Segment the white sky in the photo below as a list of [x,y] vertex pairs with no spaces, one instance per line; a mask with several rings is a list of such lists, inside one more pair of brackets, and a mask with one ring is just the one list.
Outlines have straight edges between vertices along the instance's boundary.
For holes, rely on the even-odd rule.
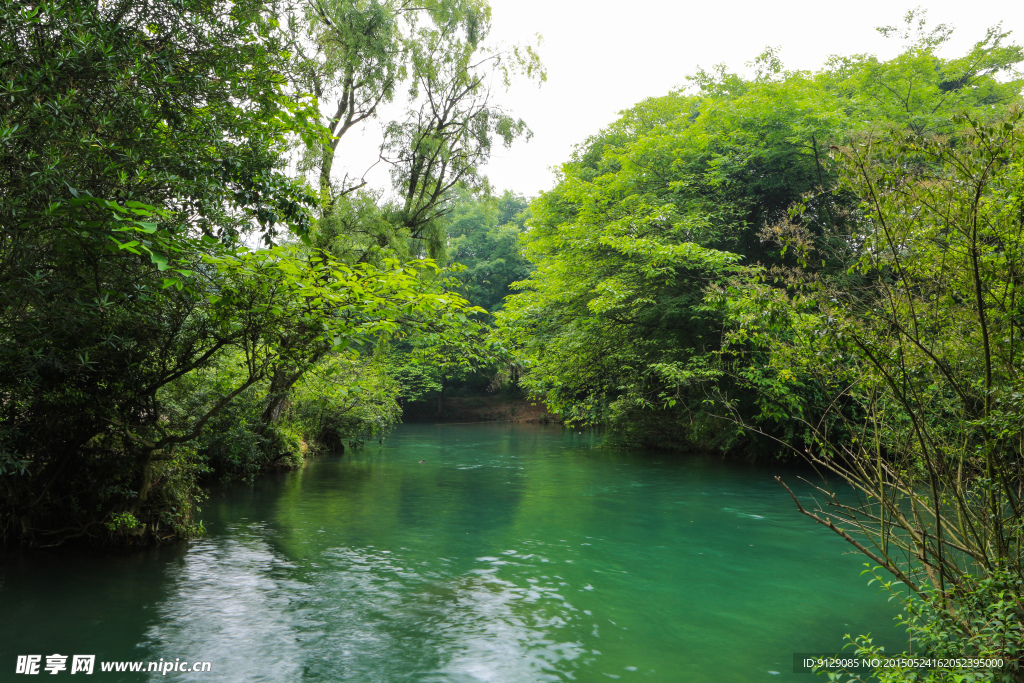
[[[863,0],[841,3],[818,0],[705,0],[685,3],[660,0],[595,0],[490,0],[493,11],[493,39],[507,43],[535,42],[537,33],[543,38],[538,52],[548,71],[548,80],[539,87],[534,83],[518,83],[507,93],[496,93],[495,100],[526,121],[535,134],[530,142],[517,142],[509,151],[499,146],[484,171],[497,191],[508,189],[530,196],[551,188],[555,179],[551,169],[567,160],[573,147],[615,120],[619,112],[647,97],[661,95],[686,84],[686,76],[721,63],[740,73],[749,73],[745,66],[770,45],[781,48],[780,56],[788,70],[818,70],[830,54],[873,53],[884,59],[897,55],[903,42],[898,38],[885,39],[873,29],[880,25],[901,25],[905,12],[921,4],[928,12],[929,25],[948,23],[957,29],[942,55],[962,55],[996,23],[1015,33],[1010,40],[1024,44],[1024,1],[964,0]],[[368,158],[359,148],[375,146],[380,124],[371,124],[363,135],[343,139],[339,166],[343,168],[348,146],[354,158]],[[384,187],[388,181],[382,164],[368,177],[373,185]]]
[[958,56],[983,37],[987,28],[1001,22],[1004,29],[1013,31],[1013,42],[1024,43],[1024,3],[1019,0],[936,0],[928,3],[909,0],[858,0],[852,3],[823,0],[709,0],[678,2],[659,0],[599,1],[563,0],[492,0],[494,36],[508,42],[524,42],[538,32],[544,37],[539,53],[548,70],[548,80],[540,87],[522,84],[500,98],[515,114],[523,118],[535,133],[531,141],[497,151],[485,171],[494,187],[531,195],[551,188],[555,179],[549,169],[566,161],[573,147],[615,120],[617,113],[650,96],[658,96],[685,84],[687,75],[723,62],[733,71],[745,73],[745,66],[770,45],[781,47],[781,59],[788,70],[818,70],[830,54],[876,53],[881,59],[896,56],[903,41],[883,38],[873,27],[900,24],[906,11],[919,5],[927,9],[929,24],[948,23],[957,29],[943,56]]

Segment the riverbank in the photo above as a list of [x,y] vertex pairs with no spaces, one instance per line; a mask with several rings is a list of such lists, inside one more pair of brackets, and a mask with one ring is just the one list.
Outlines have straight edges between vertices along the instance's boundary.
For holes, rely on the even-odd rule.
[[475,422],[489,422],[498,421],[542,424],[561,423],[561,417],[555,413],[548,411],[543,403],[525,398],[512,398],[500,394],[490,395],[458,396],[444,399],[440,412],[436,401],[423,401],[411,402],[403,407],[402,422],[417,422],[437,420]]

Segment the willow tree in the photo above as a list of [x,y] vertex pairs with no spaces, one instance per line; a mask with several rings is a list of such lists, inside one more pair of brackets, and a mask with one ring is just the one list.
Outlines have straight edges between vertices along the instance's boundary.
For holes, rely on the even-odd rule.
[[381,162],[391,165],[394,196],[385,213],[394,233],[390,237],[372,236],[394,248],[404,239],[427,240],[435,254],[444,235],[436,220],[447,212],[451,191],[458,186],[474,186],[481,180],[478,173],[497,139],[506,145],[529,132],[525,124],[493,101],[494,84],[508,85],[516,74],[543,79],[544,74],[534,50],[527,46],[496,47],[489,44],[491,9],[485,0],[446,0],[419,5],[395,0],[308,0],[303,16],[291,18],[298,58],[293,70],[296,90],[313,94],[323,107],[322,122],[330,132],[330,139],[306,156],[305,168],[315,171],[320,187],[323,217],[328,218],[341,199],[365,186],[365,177],[334,179],[333,171],[342,139],[360,124],[385,115],[383,140],[378,158],[367,160],[369,166]]

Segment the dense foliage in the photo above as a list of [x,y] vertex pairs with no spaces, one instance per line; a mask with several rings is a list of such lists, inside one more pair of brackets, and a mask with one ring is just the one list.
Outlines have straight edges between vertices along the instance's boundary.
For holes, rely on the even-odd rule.
[[[493,102],[494,76],[507,85],[514,74],[545,78],[540,63],[530,46],[499,49],[490,44],[490,7],[480,0],[447,0],[422,6],[399,2],[369,3],[357,0],[306,3],[301,13],[289,15],[288,25],[296,58],[291,65],[291,88],[300,97],[311,92],[319,103],[331,102],[333,112],[317,117],[331,135],[305,147],[300,167],[319,185],[318,215],[309,246],[350,264],[380,264],[389,258],[446,257],[449,215],[459,203],[471,202],[470,192],[487,188],[478,171],[499,139],[506,146],[529,132],[524,123]],[[432,327],[417,330],[420,339],[404,343],[386,364],[397,383],[390,386],[408,400],[433,387],[443,388],[446,376],[478,365],[483,351],[478,326],[462,320],[469,333],[439,336]],[[345,136],[365,121],[378,117],[387,104],[398,116],[386,122],[378,156],[371,164],[386,163],[391,170],[392,192],[367,191],[365,177],[346,174],[339,180],[334,168]],[[264,420],[278,423],[305,374],[305,369],[285,361],[275,366],[268,389]],[[393,421],[393,409],[367,422],[373,432]],[[378,394],[371,403],[393,403],[398,396]],[[419,352],[409,355],[410,342]]]
[[[826,479],[813,508],[793,497],[798,509],[843,537],[895,580],[884,583],[895,592],[909,588],[904,623],[913,636],[916,656],[999,656],[1011,663],[1001,672],[901,672],[890,680],[1020,680],[1019,658],[1024,608],[1024,559],[1021,352],[1020,256],[1024,241],[1020,80],[1011,72],[1024,53],[994,29],[964,57],[949,60],[936,54],[951,33],[944,25],[928,32],[919,12],[907,14],[906,51],[886,63],[866,55],[833,59],[818,73],[785,72],[770,50],[758,59],[753,81],[718,70],[697,73],[692,91],[643,101],[578,149],[554,188],[534,202],[526,254],[538,267],[498,316],[505,338],[519,349],[527,388],[573,422],[605,424],[626,443],[796,455],[833,474],[854,490]],[[864,654],[878,653],[868,637],[851,642]]]
[[[448,288],[453,284],[428,260],[406,261],[420,252],[407,216],[372,207],[396,240],[361,240],[359,254],[330,247],[339,233],[328,204],[304,180],[284,173],[289,150],[299,143],[317,154],[332,149],[339,132],[320,125],[319,100],[297,87],[308,64],[297,52],[296,32],[278,21],[288,9],[273,2],[115,2],[4,2],[0,7],[0,89],[0,541],[51,545],[77,536],[97,541],[175,537],[192,532],[200,477],[250,476],[269,467],[294,465],[312,440],[335,446],[379,432],[397,419],[396,382],[381,370],[378,347],[413,330],[440,340],[465,338],[471,306]],[[435,167],[422,150],[423,131],[408,127],[387,142],[392,151],[409,142],[412,168],[426,168],[435,218],[451,190],[473,173],[483,156],[462,157],[456,174]],[[472,129],[477,148],[523,129],[517,122]],[[464,137],[437,151],[439,159],[461,154]],[[402,43],[407,51],[426,50],[413,34]],[[431,65],[430,53],[416,60],[421,71]],[[471,10],[486,17],[487,6],[474,4]]]
[[455,200],[446,222],[446,249],[460,293],[481,310],[475,315],[478,337],[475,343],[453,344],[451,340],[424,335],[398,348],[392,359],[395,375],[402,387],[403,404],[407,415],[442,417],[448,416],[445,399],[450,396],[464,396],[476,401],[500,391],[504,398],[514,400],[523,398],[517,383],[518,366],[509,351],[492,332],[493,314],[502,308],[506,298],[513,293],[512,284],[528,276],[533,267],[523,254],[521,244],[529,214],[527,199],[506,191],[501,197],[474,197],[462,192]]
[[[861,495],[855,503],[841,491],[820,486],[822,506],[803,512],[855,543],[865,555],[925,601],[908,605],[908,627],[916,633],[922,653],[940,657],[958,647],[961,652],[1017,658],[1024,615],[1021,588],[1024,577],[1024,534],[1021,493],[1024,476],[1020,363],[1021,326],[1019,286],[1024,230],[1022,205],[1024,145],[1018,109],[1003,118],[984,124],[964,115],[954,136],[924,139],[913,133],[893,132],[879,139],[867,137],[838,153],[844,186],[862,199],[853,267],[863,276],[860,287],[839,287],[829,278],[803,279],[789,296],[755,287],[737,295],[738,307],[776,313],[772,323],[753,323],[746,336],[770,351],[771,364],[830,395],[861,407],[860,420],[840,416],[845,436],[839,439],[826,421],[810,427],[815,439],[804,455],[819,467],[835,472]],[[1008,668],[1008,680],[1016,680],[1016,666]]]
[[[832,401],[814,387],[796,387],[753,348],[742,348],[735,334],[726,353],[723,336],[733,312],[707,292],[727,291],[731,283],[766,277],[784,281],[785,269],[800,265],[793,250],[781,251],[779,243],[798,224],[812,226],[810,236],[827,242],[805,269],[846,275],[857,202],[854,192],[835,185],[837,171],[829,151],[867,129],[909,129],[922,136],[950,132],[949,111],[990,112],[1018,100],[1019,83],[994,77],[1021,59],[1020,48],[1003,46],[1004,35],[993,31],[963,59],[943,59],[934,54],[949,32],[941,28],[920,34],[903,55],[884,63],[869,56],[834,58],[821,73],[784,72],[771,51],[758,58],[758,77],[748,81],[720,69],[694,76],[694,94],[675,93],[641,102],[610,127],[588,140],[562,168],[558,185],[535,201],[526,254],[538,267],[500,316],[509,341],[518,345],[527,367],[523,383],[570,421],[608,424],[627,440],[661,446],[698,445],[722,449],[777,450],[774,439],[789,443],[809,439],[803,421],[816,422]],[[765,438],[751,438],[748,431],[729,428],[722,418],[757,423]],[[790,208],[802,201],[802,219],[790,220]]]
[[[85,3],[4,3],[1,28],[5,47],[2,149],[2,339],[0,343],[3,403],[2,465],[5,481],[3,536],[9,539],[77,526],[78,514],[94,525],[93,511],[140,506],[147,498],[152,456],[170,443],[155,432],[160,417],[155,401],[158,390],[228,348],[250,349],[250,373],[231,393],[259,375],[267,356],[250,347],[267,321],[247,315],[236,299],[206,297],[216,281],[216,268],[204,261],[221,253],[255,219],[269,237],[280,219],[307,228],[301,193],[276,171],[277,155],[284,145],[282,120],[291,115],[279,91],[280,46],[274,42],[271,8],[243,2],[226,15],[197,3],[179,6],[126,2],[101,6]],[[186,524],[187,514],[170,513],[157,522],[172,527]],[[185,501],[169,501],[164,510],[186,510]],[[135,438],[157,446],[137,449]]]
[[449,261],[463,266],[454,276],[463,284],[465,296],[474,305],[493,313],[502,308],[507,297],[514,293],[512,284],[526,278],[534,268],[522,253],[521,239],[525,233],[529,213],[527,199],[507,191],[501,197],[487,199],[474,199],[467,197],[455,205],[447,223],[448,244],[447,249]]

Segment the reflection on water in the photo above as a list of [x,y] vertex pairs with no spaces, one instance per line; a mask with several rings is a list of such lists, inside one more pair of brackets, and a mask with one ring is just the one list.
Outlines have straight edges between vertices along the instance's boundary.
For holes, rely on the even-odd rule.
[[147,629],[143,643],[150,653],[147,658],[169,661],[190,657],[215,662],[216,673],[245,673],[245,679],[255,681],[292,681],[301,679],[302,647],[292,607],[296,599],[308,591],[308,587],[287,577],[288,564],[281,561],[266,544],[253,537],[252,529],[235,529],[238,536],[196,543],[190,550],[182,566],[171,572],[171,596],[157,606],[158,620]]
[[[763,469],[692,457],[654,458],[595,448],[594,436],[554,428],[504,425],[406,425],[383,445],[313,462],[301,472],[215,492],[203,508],[209,536],[187,546],[115,558],[21,555],[0,565],[2,668],[18,654],[95,653],[99,659],[211,661],[213,673],[156,675],[151,680],[242,681],[326,681],[456,683],[630,680],[692,681],[807,680],[792,673],[792,652],[839,651],[844,633],[874,633],[877,642],[901,645],[891,625],[892,607],[858,576],[862,562],[840,541],[796,514],[787,495]],[[146,675],[104,674],[104,680],[150,680]]]

